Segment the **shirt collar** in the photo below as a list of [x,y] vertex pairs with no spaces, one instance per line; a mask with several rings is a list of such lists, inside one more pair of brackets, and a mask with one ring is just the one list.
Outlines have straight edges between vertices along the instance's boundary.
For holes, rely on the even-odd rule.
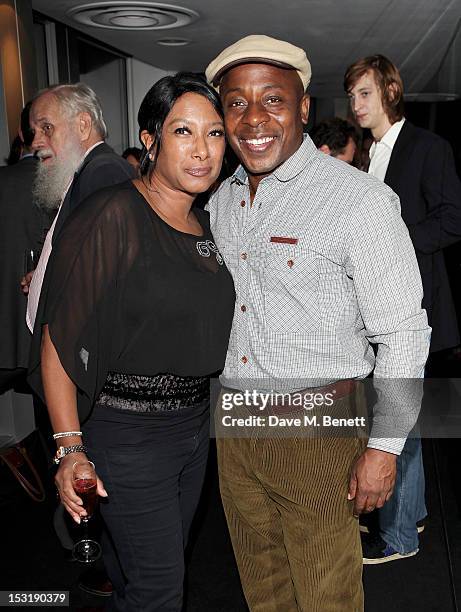
[[402,128],[406,118],[402,118],[402,119],[394,123],[388,130],[379,142],[374,141],[371,146],[369,152],[369,156],[371,160],[376,150],[377,144],[383,144],[392,151],[393,148]]
[[81,169],[83,164],[85,160],[92,150],[93,150],[99,145],[104,143],[104,141],[100,140],[88,149],[85,153],[81,160],[79,165],[71,179],[67,185],[62,197],[61,201],[61,205],[64,200],[75,178]]
[[85,153],[81,159],[79,164],[75,171],[74,175],[71,181],[71,183],[74,178],[76,174],[77,175],[82,168],[83,165],[85,160],[91,152],[92,151],[99,145],[105,143],[103,142],[105,141],[101,140],[92,145],[89,149],[87,149]]
[[83,162],[90,153],[93,150],[98,146],[101,144],[105,143],[103,142],[105,141],[101,140],[97,142],[86,151],[82,159],[81,163],[83,163]]
[[67,184],[67,186],[64,191],[61,198],[61,202],[58,210],[60,210],[63,203],[75,178],[77,175],[85,160],[91,152],[91,151],[104,142],[104,140],[98,140],[95,144],[86,151],[74,175]]
[[[267,178],[273,177],[281,182],[286,182],[296,177],[304,168],[308,162],[312,160],[317,153],[317,149],[308,135],[304,134],[302,143],[293,155],[271,173]],[[231,183],[248,184],[248,176],[246,171],[242,165],[239,165],[231,179]]]

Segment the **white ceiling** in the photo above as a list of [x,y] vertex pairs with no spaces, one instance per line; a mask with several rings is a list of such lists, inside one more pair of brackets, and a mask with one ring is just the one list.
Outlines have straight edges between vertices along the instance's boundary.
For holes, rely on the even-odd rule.
[[[171,4],[182,5],[199,13],[200,19],[186,27],[156,31],[127,31],[102,29],[79,25],[66,15],[69,9],[84,3],[91,4],[88,0],[32,0],[33,9],[84,32],[143,61],[167,70],[187,70],[202,71],[210,60],[227,45],[248,34],[261,33],[287,40],[305,49],[313,67],[313,77],[310,90],[313,95],[326,96],[342,95],[342,77],[347,66],[361,56],[377,53],[381,53],[391,58],[402,71],[406,92],[413,93],[423,92],[461,94],[461,0],[171,0]],[[162,47],[155,42],[164,36],[189,38],[192,43],[185,47]]]

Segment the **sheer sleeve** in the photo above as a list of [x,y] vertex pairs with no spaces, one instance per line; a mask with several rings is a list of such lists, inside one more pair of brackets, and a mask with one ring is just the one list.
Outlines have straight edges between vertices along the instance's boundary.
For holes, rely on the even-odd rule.
[[34,334],[30,368],[30,383],[39,393],[43,394],[40,375],[40,346],[43,325],[48,324],[52,342],[56,349],[62,365],[78,389],[78,406],[81,423],[89,416],[93,404],[104,384],[110,360],[116,349],[116,331],[120,290],[138,252],[139,244],[136,228],[136,220],[130,203],[126,201],[126,191],[117,186],[102,190],[86,199],[75,213],[64,226],[49,261],[41,293]]

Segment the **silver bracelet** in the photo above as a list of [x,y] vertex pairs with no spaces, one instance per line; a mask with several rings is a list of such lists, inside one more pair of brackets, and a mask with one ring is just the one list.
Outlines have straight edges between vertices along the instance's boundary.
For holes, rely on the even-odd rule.
[[68,437],[73,436],[81,436],[83,432],[79,431],[69,431],[67,432],[60,432],[53,434],[53,439],[56,440],[60,438]]

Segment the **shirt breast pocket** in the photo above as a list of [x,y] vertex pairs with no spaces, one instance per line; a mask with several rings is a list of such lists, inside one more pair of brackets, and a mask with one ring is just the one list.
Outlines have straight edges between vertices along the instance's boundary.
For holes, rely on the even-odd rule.
[[319,254],[299,245],[291,245],[275,243],[270,243],[267,247],[264,272],[264,303],[266,324],[269,330],[278,334],[301,333],[311,332],[317,329],[320,322],[320,313],[318,296],[319,286]]

